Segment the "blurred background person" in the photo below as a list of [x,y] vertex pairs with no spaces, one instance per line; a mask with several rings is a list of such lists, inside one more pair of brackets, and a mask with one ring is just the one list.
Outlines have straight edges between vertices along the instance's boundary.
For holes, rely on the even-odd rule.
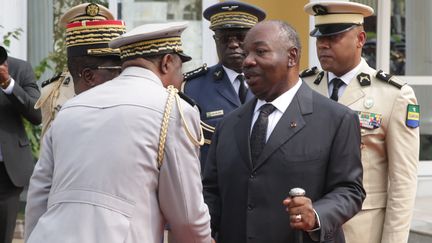
[[40,94],[31,65],[26,61],[8,56],[4,47],[0,46],[0,242],[11,243],[15,227],[17,214],[19,209],[19,197],[24,187],[28,184],[34,165],[34,160],[31,150],[30,144],[24,128],[23,118],[35,125],[41,124],[41,115],[40,110],[34,108],[37,99],[39,98]]

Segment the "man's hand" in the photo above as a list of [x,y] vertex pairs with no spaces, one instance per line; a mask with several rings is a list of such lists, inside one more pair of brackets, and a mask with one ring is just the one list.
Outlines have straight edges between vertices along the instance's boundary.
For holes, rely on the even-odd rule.
[[316,229],[317,225],[316,219],[311,200],[307,197],[303,196],[298,196],[293,198],[288,196],[282,203],[286,206],[286,210],[290,215],[290,225],[293,229],[297,229],[306,231]]
[[7,61],[5,62],[1,65],[0,66],[0,83],[6,82],[6,81],[10,78],[8,70],[8,66]]

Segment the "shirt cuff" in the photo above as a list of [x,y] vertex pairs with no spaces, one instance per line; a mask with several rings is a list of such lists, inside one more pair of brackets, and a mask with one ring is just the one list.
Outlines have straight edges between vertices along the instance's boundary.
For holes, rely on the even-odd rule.
[[316,219],[316,223],[317,227],[311,230],[308,230],[306,231],[309,235],[313,241],[319,241],[320,237],[320,233],[321,227],[319,216],[315,210],[316,209],[313,209],[315,214]]
[[7,88],[6,89],[0,88],[4,93],[9,95],[10,93],[11,95],[14,87],[15,82],[13,78],[11,78],[11,80]]

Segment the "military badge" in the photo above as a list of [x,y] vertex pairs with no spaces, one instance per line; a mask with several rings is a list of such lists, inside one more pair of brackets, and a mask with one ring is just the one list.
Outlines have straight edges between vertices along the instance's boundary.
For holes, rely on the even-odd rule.
[[86,14],[90,16],[97,16],[99,13],[99,9],[98,5],[97,5],[93,3],[91,4],[89,4],[86,8]]
[[315,13],[315,15],[326,15],[328,12],[327,8],[325,6],[317,4],[318,5],[314,5],[312,8]]
[[359,82],[361,86],[367,86],[371,84],[370,75],[365,73],[359,73],[361,74],[357,75],[357,79]]
[[381,126],[382,116],[381,114],[374,113],[361,111],[357,111],[360,123],[360,127],[362,128],[371,129],[375,129],[380,127]]
[[220,69],[218,70],[216,70],[213,74],[215,80],[219,80],[222,79],[223,75],[223,71]]
[[238,8],[238,6],[234,5],[230,6],[224,6],[220,8],[223,9],[221,10],[232,11]]
[[419,105],[409,104],[408,103],[407,110],[406,125],[409,127],[413,128],[417,128],[419,126],[420,122],[420,109]]
[[206,112],[206,118],[215,118],[213,117],[223,116],[224,114],[224,110],[218,110],[214,111]]

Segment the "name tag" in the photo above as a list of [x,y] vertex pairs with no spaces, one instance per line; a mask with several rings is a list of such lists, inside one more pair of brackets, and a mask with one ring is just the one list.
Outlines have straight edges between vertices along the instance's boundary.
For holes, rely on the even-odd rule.
[[224,111],[222,110],[218,110],[214,111],[211,111],[206,113],[206,118],[212,118],[220,116],[223,116],[224,115]]

